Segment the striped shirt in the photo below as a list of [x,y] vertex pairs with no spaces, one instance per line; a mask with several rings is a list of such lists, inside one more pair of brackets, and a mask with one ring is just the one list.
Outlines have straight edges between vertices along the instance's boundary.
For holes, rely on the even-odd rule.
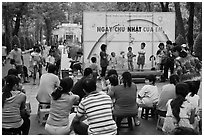
[[94,92],[90,94],[81,101],[78,108],[77,115],[79,117],[81,117],[86,114],[89,127],[88,128],[88,134],[93,135],[112,135],[117,133],[117,127],[115,121],[113,120],[112,113],[112,101],[110,97],[106,94],[103,92]]

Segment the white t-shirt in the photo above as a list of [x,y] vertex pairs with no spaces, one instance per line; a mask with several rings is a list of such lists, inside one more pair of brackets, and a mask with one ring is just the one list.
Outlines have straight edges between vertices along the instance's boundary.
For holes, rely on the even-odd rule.
[[50,103],[51,99],[51,94],[58,85],[59,87],[60,81],[57,75],[50,73],[46,73],[42,75],[40,80],[40,84],[38,90],[37,96],[36,99],[40,102],[46,103]]
[[143,98],[142,99],[138,99],[138,104],[142,104],[148,107],[152,107],[154,103],[158,102],[159,96],[158,90],[157,86],[149,85],[145,85],[138,93],[139,96]]

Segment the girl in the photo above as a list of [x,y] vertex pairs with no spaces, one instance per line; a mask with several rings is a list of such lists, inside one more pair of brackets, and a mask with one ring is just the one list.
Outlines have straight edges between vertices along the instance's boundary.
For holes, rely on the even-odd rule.
[[146,85],[139,91],[138,96],[137,102],[140,107],[153,107],[153,105],[157,103],[159,98],[159,95],[157,86],[155,85],[156,77],[157,76],[150,74],[152,75],[147,76],[145,80],[145,83],[148,85]]
[[192,124],[194,123],[195,111],[192,104],[185,99],[185,98],[189,92],[189,88],[188,84],[184,83],[178,83],[176,86],[176,98],[174,99],[170,99],[167,103],[167,111],[166,118],[165,118],[162,130],[167,133],[171,133],[176,127],[182,127],[180,126],[191,128],[193,128],[193,126]]
[[51,105],[49,115],[45,126],[45,130],[47,130],[49,134],[62,135],[68,134],[71,132],[70,129],[70,125],[72,121],[75,114],[70,114],[74,103],[75,103],[79,100],[79,96],[72,93],[70,91],[73,85],[73,80],[69,77],[65,77],[65,78],[61,80],[60,85],[51,95]]
[[140,71],[140,65],[141,67],[141,71],[143,71],[143,67],[145,63],[145,50],[144,49],[146,44],[145,43],[141,43],[141,49],[138,53],[138,58],[137,62],[138,66],[138,70]]
[[117,60],[115,52],[111,52],[110,62],[111,66],[112,69],[116,69],[117,61]]

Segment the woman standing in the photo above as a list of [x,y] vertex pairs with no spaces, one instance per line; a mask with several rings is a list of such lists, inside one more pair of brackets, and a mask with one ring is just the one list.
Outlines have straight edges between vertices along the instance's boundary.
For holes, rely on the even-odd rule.
[[79,100],[79,96],[72,93],[70,91],[73,85],[73,81],[71,78],[67,77],[63,79],[62,79],[60,83],[60,86],[50,95],[52,96],[51,101],[51,105],[49,115],[45,126],[45,130],[47,130],[49,134],[62,135],[68,134],[71,132],[70,129],[70,125],[75,115],[74,113],[70,114],[73,104]]

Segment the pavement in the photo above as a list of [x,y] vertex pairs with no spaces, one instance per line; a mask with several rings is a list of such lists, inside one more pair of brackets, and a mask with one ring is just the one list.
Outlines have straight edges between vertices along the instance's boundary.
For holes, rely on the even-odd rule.
[[[33,82],[31,77],[30,79],[30,83],[27,83],[23,85],[26,91],[27,101],[29,101],[31,105],[31,114],[30,118],[31,122],[31,126],[30,128],[29,135],[48,135],[44,128],[44,125],[41,125],[38,123],[37,116],[38,103],[36,99],[37,92],[39,81],[38,76],[37,74],[37,78],[36,85],[33,85]],[[121,135],[163,135],[163,132],[156,129],[157,120],[152,118],[150,118],[147,120],[141,119],[140,117],[141,109],[139,109],[139,119],[141,122],[140,126],[135,126],[131,132],[128,128],[122,128],[119,133]],[[9,61],[7,61],[7,63],[3,66],[2,67],[2,77],[6,76],[7,75],[7,71],[11,68],[11,64],[10,66]],[[30,54],[24,54],[24,59],[25,65],[27,65],[28,67],[29,55]],[[161,87],[167,83],[156,83],[156,84],[158,87],[159,91],[161,91]],[[144,83],[139,83],[141,84],[137,84],[138,92],[144,85]],[[101,89],[101,85],[99,81],[98,85],[98,89]],[[46,73],[45,68],[43,68],[43,73]]]

